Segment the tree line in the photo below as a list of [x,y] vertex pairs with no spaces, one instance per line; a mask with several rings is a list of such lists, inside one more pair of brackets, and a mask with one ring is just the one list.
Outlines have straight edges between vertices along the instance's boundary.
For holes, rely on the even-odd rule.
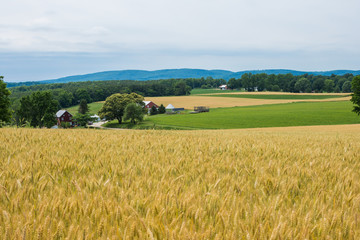
[[338,92],[351,93],[351,83],[354,77],[352,74],[324,76],[320,75],[312,75],[306,74],[298,76],[295,76],[290,73],[288,74],[277,74],[279,75],[271,74],[269,75],[265,73],[258,74],[244,73],[241,78],[237,79],[233,78],[228,81],[228,87],[231,89],[238,89],[243,88],[247,91],[278,91],[300,93],[298,92],[308,93],[313,92],[320,93],[325,92],[329,93],[334,92]]
[[29,86],[23,86],[11,88],[12,93],[11,98],[14,105],[19,105],[15,102],[18,101],[23,97],[38,91],[48,91],[53,95],[54,99],[58,101],[61,108],[65,108],[79,104],[80,100],[84,99],[89,103],[97,101],[103,101],[108,97],[115,93],[136,93],[146,97],[157,96],[187,95],[190,94],[191,88],[182,79],[172,79],[168,80],[140,81],[125,81],[121,80],[103,81],[76,82],[66,83],[45,84]]

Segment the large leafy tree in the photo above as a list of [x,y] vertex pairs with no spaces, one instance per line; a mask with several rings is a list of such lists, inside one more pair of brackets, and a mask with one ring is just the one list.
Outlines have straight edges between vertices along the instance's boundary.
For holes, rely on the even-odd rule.
[[80,99],[84,99],[88,102],[92,102],[92,100],[89,93],[86,89],[82,88],[78,88],[75,93],[76,98],[82,100]]
[[231,89],[236,89],[241,87],[241,80],[239,79],[232,78],[228,80],[227,86]]
[[181,95],[189,95],[191,90],[191,86],[190,88],[184,81],[179,81],[181,82],[176,83],[174,87],[174,95],[178,96]]
[[313,82],[312,87],[313,90],[317,92],[322,92],[324,87],[324,79],[320,78],[318,79],[317,79]]
[[10,121],[11,115],[10,108],[10,104],[9,95],[12,93],[6,88],[6,84],[3,80],[3,76],[0,76],[0,121],[2,121],[6,122]]
[[112,95],[105,100],[105,102],[99,112],[99,116],[102,118],[107,118],[105,119],[110,120],[117,119],[120,125],[122,122],[122,118],[124,114],[125,107],[130,103],[134,103],[138,104],[142,106],[144,105],[143,103],[144,97],[136,93],[124,94],[117,93]]
[[74,117],[74,119],[77,123],[77,125],[82,126],[87,126],[87,125],[92,119],[90,115],[91,114],[86,113],[86,114],[77,113]]
[[334,87],[335,85],[333,80],[329,79],[328,79],[324,81],[324,90],[329,93],[334,91]]
[[352,81],[352,88],[353,92],[351,100],[356,106],[354,106],[353,111],[359,115],[360,115],[360,75],[359,75],[355,77],[354,77]]
[[43,92],[39,91],[33,93],[29,96],[23,97],[20,101],[20,108],[18,114],[22,122],[26,121],[30,123],[30,126],[35,127],[50,127],[56,124],[56,120],[55,115],[58,108],[58,101],[54,100],[52,94],[49,92]]
[[60,92],[59,90],[59,95],[57,97],[58,100],[60,105],[62,108],[66,108],[70,106],[72,106],[74,98],[73,94],[71,92],[62,90]]
[[310,90],[311,92],[311,85],[310,81],[306,78],[302,78],[300,79],[296,82],[294,87],[296,92],[308,92]]
[[139,105],[135,103],[131,103],[127,105],[124,111],[124,120],[130,120],[131,123],[134,124],[138,121],[138,122],[142,121],[144,117],[143,108]]
[[342,86],[342,92],[345,93],[350,93],[351,91],[351,81],[345,81]]

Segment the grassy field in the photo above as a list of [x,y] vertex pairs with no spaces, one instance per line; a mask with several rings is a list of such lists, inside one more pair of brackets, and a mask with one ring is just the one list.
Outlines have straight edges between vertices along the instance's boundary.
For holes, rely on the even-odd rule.
[[311,102],[282,104],[229,108],[223,108],[211,109],[209,113],[191,114],[161,115],[152,116],[148,118],[155,126],[164,127],[172,127],[176,128],[187,127],[203,129],[225,129],[246,128],[269,127],[299,126],[318,125],[351,124],[360,123],[360,118],[352,112],[352,103],[348,101],[341,101],[337,102]]
[[165,106],[171,104],[176,107],[182,107],[186,109],[192,109],[196,106],[207,106],[211,108],[227,107],[246,106],[251,106],[269,104],[278,104],[295,102],[316,101],[349,101],[350,97],[333,98],[321,99],[266,99],[265,97],[261,98],[261,96],[256,98],[251,98],[229,97],[222,97],[202,95],[197,95],[195,96],[184,96],[162,97],[146,97],[145,100],[152,101],[158,105],[162,104]]
[[349,126],[315,127],[278,131],[227,130],[215,131],[148,131],[14,129],[6,128],[0,129],[0,213],[0,235],[2,239],[360,239],[360,233],[360,125]]
[[215,94],[213,95],[208,95],[206,96],[217,97],[224,97],[239,98],[243,98],[264,99],[289,99],[293,100],[304,99],[308,100],[319,99],[343,98],[349,96],[350,95],[321,95],[295,94],[292,95],[288,94],[273,94],[275,95],[269,94]]
[[[89,113],[93,115],[93,114],[97,114],[98,112],[101,108],[103,104],[103,102],[93,102],[88,104],[89,108]],[[75,114],[78,112],[79,105],[75,105],[77,106],[73,106],[67,109],[70,113],[74,115]]]

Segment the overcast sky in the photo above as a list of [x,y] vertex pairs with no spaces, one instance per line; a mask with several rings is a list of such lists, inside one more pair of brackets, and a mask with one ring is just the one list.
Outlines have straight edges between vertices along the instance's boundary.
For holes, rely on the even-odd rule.
[[233,71],[282,68],[298,70],[309,70],[360,69],[360,33],[359,0],[211,0],[86,0],[63,0],[59,1],[39,0],[13,0],[1,2],[0,27],[0,75],[4,75],[6,81],[21,81],[50,79],[71,75],[110,70],[138,69],[151,70],[170,68],[189,68],[224,69]]

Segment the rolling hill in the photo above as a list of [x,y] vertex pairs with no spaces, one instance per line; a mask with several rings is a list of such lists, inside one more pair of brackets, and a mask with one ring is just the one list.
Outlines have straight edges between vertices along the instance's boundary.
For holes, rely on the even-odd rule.
[[252,70],[235,72],[224,70],[215,70],[193,69],[166,69],[162,70],[149,71],[143,70],[130,70],[108,71],[93,73],[89,74],[69,76],[57,79],[37,81],[27,82],[7,83],[8,87],[12,87],[26,85],[31,85],[53,83],[61,83],[85,81],[117,80],[137,80],[141,81],[165,79],[178,78],[198,78],[205,77],[222,78],[227,80],[231,78],[239,78],[246,73],[251,73],[255,74],[259,73],[274,74],[285,74],[290,73],[294,75],[299,75],[308,74],[329,76],[333,74],[338,75],[342,75],[348,73],[355,75],[359,75],[360,71],[348,70],[320,71],[311,72],[282,69],[256,70]]

